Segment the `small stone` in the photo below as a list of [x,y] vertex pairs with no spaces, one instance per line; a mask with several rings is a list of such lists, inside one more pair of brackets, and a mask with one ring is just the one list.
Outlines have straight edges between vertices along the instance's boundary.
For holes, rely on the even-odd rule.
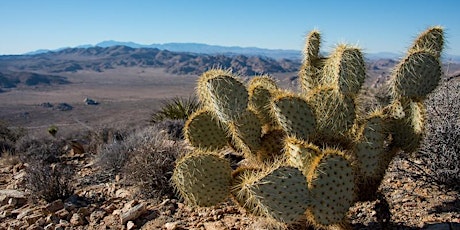
[[71,218],[70,220],[70,224],[73,226],[79,226],[85,224],[85,221],[82,216],[78,213],[74,213]]
[[54,214],[49,214],[45,219],[45,223],[48,224],[55,223],[53,224],[58,224],[60,220],[60,218]]
[[120,216],[121,223],[124,224],[131,220],[135,220],[136,219],[147,211],[145,203],[141,203],[133,207],[127,211],[122,213]]
[[135,225],[133,221],[128,221],[127,226],[127,230],[131,230],[135,228]]
[[54,223],[51,223],[47,224],[44,228],[44,230],[54,230],[55,228],[55,224]]
[[70,214],[69,211],[68,211],[65,209],[60,209],[62,210],[58,210],[58,211],[54,213],[61,219],[66,219],[68,218]]
[[26,222],[30,225],[34,224],[38,220],[43,217],[41,214],[33,214],[28,216],[27,216],[23,218]]
[[164,224],[163,228],[165,228],[167,230],[176,230],[178,227],[178,222],[169,222],[165,224]]
[[106,214],[106,212],[102,210],[97,210],[90,214],[89,221],[92,223],[96,223],[100,221]]
[[59,210],[64,209],[64,204],[62,200],[58,199],[46,205],[43,209],[43,210],[46,214],[53,213]]
[[36,224],[33,224],[29,226],[26,230],[43,230],[43,227],[40,227],[40,226]]

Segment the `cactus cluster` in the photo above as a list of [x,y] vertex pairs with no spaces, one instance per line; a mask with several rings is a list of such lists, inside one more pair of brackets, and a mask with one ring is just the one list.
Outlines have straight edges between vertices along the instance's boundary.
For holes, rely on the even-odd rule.
[[[300,90],[293,92],[279,88],[274,80],[267,76],[255,76],[246,84],[230,71],[218,69],[207,71],[198,79],[197,94],[204,107],[190,117],[184,128],[185,138],[195,150],[193,154],[189,155],[178,161],[172,179],[177,191],[190,205],[213,206],[231,197],[238,204],[253,214],[270,218],[288,224],[304,219],[310,224],[320,229],[347,225],[346,214],[350,206],[360,200],[372,199],[392,158],[400,151],[412,152],[417,149],[424,132],[425,109],[422,102],[431,91],[436,88],[442,75],[440,59],[443,46],[443,31],[441,27],[431,27],[417,38],[407,54],[395,68],[389,81],[391,102],[381,106],[366,115],[358,115],[357,110],[362,105],[356,99],[366,78],[365,65],[362,53],[358,47],[341,44],[327,57],[320,56],[321,37],[319,31],[313,31],[307,35],[303,62],[299,72]],[[225,147],[244,155],[245,163],[233,169],[223,155]]]

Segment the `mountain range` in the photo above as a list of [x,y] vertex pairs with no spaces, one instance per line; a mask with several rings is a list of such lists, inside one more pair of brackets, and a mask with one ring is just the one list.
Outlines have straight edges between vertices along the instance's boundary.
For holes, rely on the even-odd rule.
[[[125,46],[133,48],[154,48],[162,50],[166,50],[176,52],[185,52],[201,54],[221,55],[232,56],[238,55],[253,56],[262,56],[277,59],[282,59],[299,60],[302,58],[302,54],[300,50],[273,49],[269,49],[254,47],[225,46],[204,44],[200,43],[174,43],[154,44],[146,45],[133,42],[123,42],[111,40],[107,40],[93,45],[86,44],[75,47],[76,48],[80,48],[103,47],[103,48],[115,46]],[[365,53],[365,57],[370,60],[385,59],[397,59],[404,55],[403,53],[381,52],[376,53]],[[460,63],[460,55],[455,55],[445,54],[443,58],[446,61]],[[24,55],[31,55],[44,53],[54,51],[58,51],[69,48],[71,47],[59,48],[61,49],[52,50],[42,49],[26,53]]]
[[[106,70],[122,67],[151,68],[160,68],[169,73],[179,75],[199,75],[212,68],[232,69],[235,73],[245,76],[250,76],[267,73],[273,74],[278,73],[296,73],[301,64],[300,51],[272,50],[253,48],[210,46],[201,44],[168,43],[161,46],[166,49],[137,47],[130,46],[141,46],[134,43],[124,43],[120,46],[117,42],[109,41],[93,46],[84,46],[77,48],[66,48],[53,51],[45,51],[34,54],[20,55],[0,55],[0,93],[2,89],[14,88],[21,85],[30,86],[56,84],[68,84],[65,73],[84,71],[104,72]],[[385,53],[380,55],[365,55],[368,69],[371,75],[380,76],[387,76],[392,67],[398,63],[391,53]],[[455,74],[460,68],[460,61],[458,62],[443,62],[446,69]],[[173,51],[169,49],[184,50],[188,51]],[[297,58],[286,58],[295,56],[297,51]],[[241,54],[246,51],[247,55]]]

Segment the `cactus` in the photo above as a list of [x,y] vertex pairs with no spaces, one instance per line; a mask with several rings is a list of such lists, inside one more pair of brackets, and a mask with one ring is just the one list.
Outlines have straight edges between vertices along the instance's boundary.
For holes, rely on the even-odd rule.
[[229,129],[233,142],[234,146],[241,152],[245,153],[247,158],[255,157],[257,155],[253,154],[258,151],[261,146],[262,126],[260,121],[256,114],[252,110],[248,110],[241,114],[237,120],[233,121],[228,124]]
[[339,90],[342,94],[350,95],[356,95],[364,82],[366,74],[365,73],[365,66],[363,57],[361,52],[359,48],[342,44],[337,46],[333,53],[331,55],[326,61],[322,70],[320,81],[322,85],[327,86],[334,85],[338,86]]
[[343,152],[333,149],[325,149],[322,154],[314,159],[307,177],[309,189],[311,190],[312,203],[309,207],[307,217],[315,226],[322,228],[333,225],[344,225],[346,213],[353,204],[356,195],[355,186],[355,176],[352,165]]
[[353,99],[350,97],[342,95],[335,87],[326,87],[322,86],[317,88],[316,88],[307,94],[307,100],[308,102],[314,110],[317,118],[317,126],[318,138],[323,141],[343,143],[344,145],[348,145],[350,141],[345,138],[348,135],[352,128],[356,118],[355,109],[355,105]]
[[212,113],[206,110],[200,110],[193,113],[187,121],[184,127],[184,135],[186,139],[193,147],[205,150],[217,150],[222,148],[227,145],[227,137],[226,132],[218,120],[214,117]]
[[316,128],[316,116],[313,111],[313,109],[303,98],[287,93],[281,93],[274,98],[271,105],[271,109],[274,117],[276,117],[279,125],[289,136],[294,136],[306,140],[311,136],[314,132]]
[[278,91],[278,87],[273,79],[268,76],[259,76],[252,78],[248,84],[249,100],[249,106],[260,118],[263,124],[265,132],[272,129],[276,129],[277,125],[274,118],[271,116],[270,109],[270,102],[274,95]]
[[324,58],[320,57],[319,50],[320,52],[321,36],[319,30],[312,30],[307,36],[306,40],[306,44],[303,51],[304,58],[299,73],[299,79],[301,88],[305,93],[319,85],[320,78],[319,73],[322,66],[324,62]]
[[178,161],[173,173],[172,180],[177,190],[180,194],[190,205],[205,206],[210,206],[215,205],[221,202],[225,199],[230,196],[231,176],[231,168],[229,162],[218,156],[213,154],[198,152],[196,152],[183,158]]
[[315,145],[298,139],[294,137],[289,137],[285,139],[285,148],[284,146],[286,156],[290,165],[298,168],[302,171],[305,176],[307,176],[313,160],[321,154],[321,150]]
[[246,88],[241,81],[234,76],[222,70],[212,70],[207,72],[200,78],[197,89],[199,90],[198,94],[200,99],[209,110],[216,114],[217,117],[223,122],[229,122],[236,119],[242,113],[247,110],[248,104],[248,98],[249,96]]
[[232,189],[236,199],[243,204],[244,208],[256,215],[263,216],[287,223],[293,223],[301,219],[310,202],[310,198],[305,177],[297,168],[288,166],[282,166],[275,163],[273,167],[260,171],[248,170],[238,175],[237,181],[240,182]]
[[[421,34],[395,69],[389,82],[391,101],[368,114],[358,116],[356,111],[359,106],[355,101],[365,79],[365,67],[361,50],[354,46],[340,45],[327,57],[321,57],[319,53],[321,38],[319,31],[312,31],[307,37],[303,61],[299,74],[301,93],[280,90],[273,79],[266,76],[255,77],[246,85],[229,71],[220,69],[207,71],[199,77],[197,94],[204,108],[190,116],[184,129],[186,139],[198,151],[179,160],[173,174],[173,182],[182,197],[191,205],[210,206],[215,205],[231,196],[235,202],[252,213],[286,223],[292,223],[305,218],[317,229],[346,226],[346,214],[353,202],[374,199],[385,172],[393,157],[401,150],[408,152],[416,151],[424,134],[425,110],[423,100],[437,85],[441,75],[440,58],[444,42],[442,27],[433,27]],[[218,151],[228,145],[246,158],[245,163],[232,171],[228,162],[219,156]]]

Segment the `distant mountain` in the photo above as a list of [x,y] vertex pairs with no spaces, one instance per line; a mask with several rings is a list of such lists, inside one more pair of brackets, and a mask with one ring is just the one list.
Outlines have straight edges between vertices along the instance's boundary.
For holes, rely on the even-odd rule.
[[175,52],[167,50],[161,50],[157,48],[134,48],[126,46],[111,46],[105,47],[96,46],[88,48],[68,48],[56,51],[32,55],[10,55],[0,56],[0,71],[18,71],[41,72],[45,71],[52,74],[68,72],[74,72],[83,70],[102,71],[119,67],[140,67],[163,68],[169,73],[180,74],[189,74],[198,75],[212,68],[219,67],[226,69],[231,68],[235,72],[248,76],[257,74],[268,73],[293,72],[297,70],[300,64],[298,60],[281,59],[277,60],[264,56],[224,55],[220,54],[216,55],[204,54],[185,52]]
[[[260,56],[272,58],[277,60],[281,59],[300,60],[302,57],[301,50],[268,49],[253,47],[223,46],[198,43],[174,43],[154,44],[146,45],[133,42],[123,42],[111,40],[107,40],[93,45],[86,44],[75,47],[76,48],[85,48],[100,47],[105,48],[115,46],[124,46],[132,48],[154,48],[162,50],[166,50],[176,52],[183,52],[201,54],[203,54],[233,56],[241,55],[250,56]],[[370,60],[387,59],[392,59],[397,60],[404,56],[404,53],[380,52],[376,53],[364,53],[365,58]],[[34,55],[49,52],[54,52],[71,48],[69,47],[65,47],[54,50],[42,49],[26,53],[23,55]],[[454,55],[446,54],[442,57],[444,62],[449,62],[460,63],[460,55]],[[327,56],[327,53],[323,54]]]

